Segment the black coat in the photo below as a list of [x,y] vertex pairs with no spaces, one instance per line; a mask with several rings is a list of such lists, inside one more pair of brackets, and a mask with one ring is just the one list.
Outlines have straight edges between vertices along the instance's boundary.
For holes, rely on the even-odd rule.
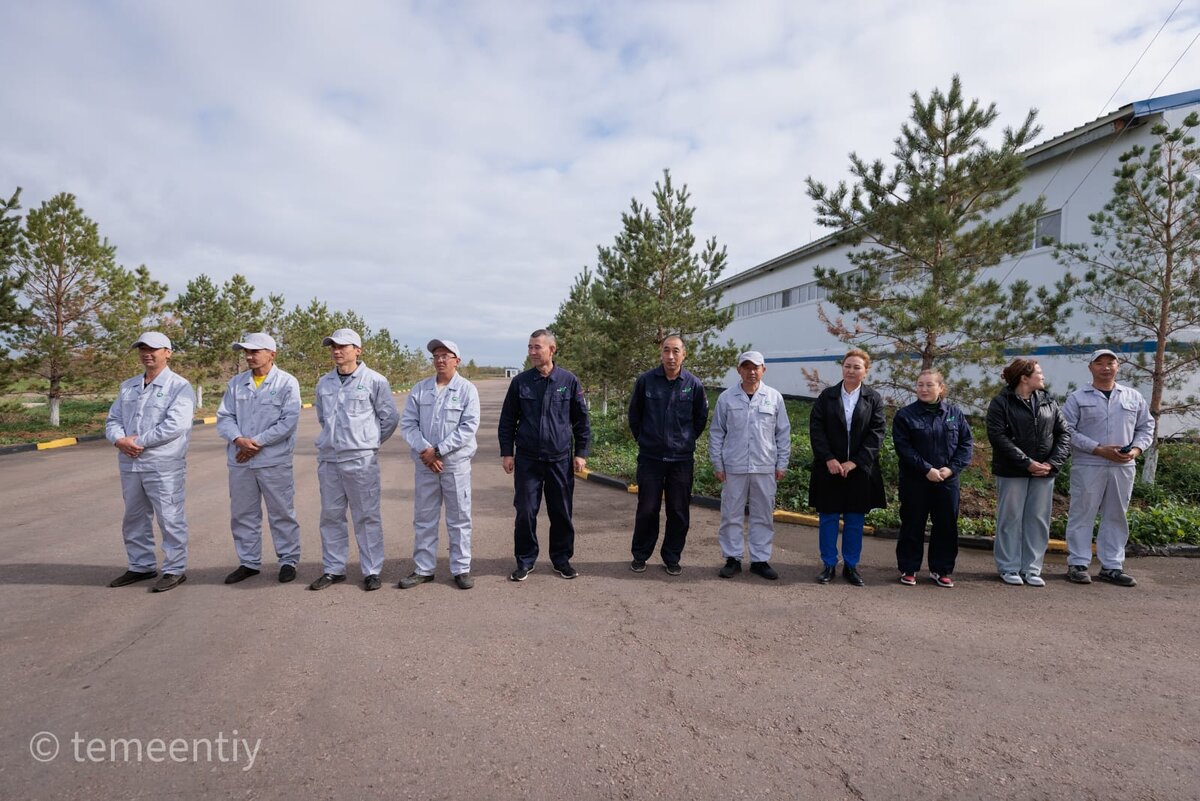
[[[809,424],[813,458],[808,503],[820,513],[850,512],[865,513],[874,508],[883,508],[887,504],[883,479],[878,460],[885,431],[884,400],[878,393],[864,384],[852,415],[851,428],[847,435],[841,396],[842,387],[840,383],[823,391],[817,399],[811,412]],[[854,462],[857,467],[845,478],[829,474],[826,464],[829,459]]]
[[1033,396],[1037,412],[1036,416],[1012,389],[1006,387],[990,403],[986,418],[987,435],[992,447],[992,473],[1000,477],[1029,477],[1028,466],[1032,460],[1051,464],[1053,476],[1063,466],[1070,453],[1070,430],[1056,401],[1045,390],[1036,390]]

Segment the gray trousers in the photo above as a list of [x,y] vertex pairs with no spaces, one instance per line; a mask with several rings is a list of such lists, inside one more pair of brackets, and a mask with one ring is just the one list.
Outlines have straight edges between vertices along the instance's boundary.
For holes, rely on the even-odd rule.
[[1089,566],[1092,560],[1092,536],[1098,513],[1100,517],[1099,531],[1096,535],[1096,551],[1102,569],[1120,569],[1123,565],[1129,533],[1127,518],[1127,511],[1136,474],[1136,464],[1113,465],[1073,464],[1071,473],[1070,504],[1066,533],[1069,565]]
[[185,491],[186,469],[180,469],[162,472],[120,472],[125,510],[122,525],[122,531],[130,570],[140,572],[156,571],[157,566],[153,522],[156,515],[162,534],[163,562],[161,570],[165,573],[180,574],[186,570],[188,553],[188,530],[185,512]]
[[[773,521],[774,504],[777,482],[773,473],[733,474],[727,472],[721,495],[721,518],[718,536],[722,557],[742,560],[747,538],[743,532],[743,521],[747,521],[750,558],[752,562],[766,562],[771,558],[774,532]],[[748,500],[749,504],[748,521],[745,511]]]
[[998,495],[994,548],[994,559],[1000,574],[1010,573],[1040,575],[1049,538],[1054,482],[1054,477],[995,477]]
[[414,464],[415,480],[413,525],[414,529],[414,545],[413,556],[416,572],[423,575],[433,575],[435,570],[441,510],[444,503],[451,574],[455,575],[470,572],[471,552],[471,476],[469,463],[459,472],[434,473],[419,462]]
[[300,556],[300,530],[294,511],[294,490],[293,469],[291,463],[269,467],[253,468],[243,465],[229,466],[229,484],[231,528],[236,554],[241,565],[255,570],[262,569],[262,508],[265,503],[270,531],[276,555],[280,565],[298,566]]
[[344,575],[349,555],[349,537],[346,515],[348,507],[353,523],[363,576],[381,574],[384,561],[384,546],[381,513],[381,482],[377,453],[341,462],[318,461],[318,476],[321,499],[320,533],[322,545],[323,572],[336,575]]

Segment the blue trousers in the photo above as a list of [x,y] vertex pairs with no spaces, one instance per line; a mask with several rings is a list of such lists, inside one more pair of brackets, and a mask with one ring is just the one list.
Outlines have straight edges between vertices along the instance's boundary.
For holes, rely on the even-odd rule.
[[651,556],[658,539],[661,507],[665,496],[666,506],[666,522],[661,551],[663,562],[667,564],[679,564],[690,524],[690,502],[693,483],[694,460],[669,462],[658,460],[639,460],[637,469],[638,499],[631,550],[634,559],[645,561]]
[[842,560],[847,567],[856,567],[861,555],[863,531],[865,520],[865,513],[819,513],[819,545],[822,562],[827,567],[835,567],[838,561],[838,542],[839,522],[843,523],[842,538]]
[[574,537],[575,533],[572,521],[574,475],[570,458],[554,461],[544,461],[522,458],[518,454],[515,459],[514,479],[515,493],[514,555],[518,564],[527,569],[534,565],[539,554],[539,547],[536,535],[537,518],[544,492],[550,521],[549,538],[549,552],[552,563],[556,566],[568,562],[573,555]]

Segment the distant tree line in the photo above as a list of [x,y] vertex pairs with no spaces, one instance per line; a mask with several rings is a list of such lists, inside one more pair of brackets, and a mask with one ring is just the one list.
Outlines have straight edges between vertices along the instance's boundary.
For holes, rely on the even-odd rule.
[[204,273],[191,280],[175,298],[168,300],[169,286],[154,279],[145,264],[129,270],[117,262],[115,249],[69,193],[61,193],[20,217],[20,188],[6,201],[0,200],[0,391],[20,377],[45,380],[51,425],[57,426],[63,396],[111,388],[131,368],[130,345],[142,330],[161,330],[175,345],[171,368],[193,380],[199,390],[217,387],[240,369],[238,355],[229,347],[245,333],[265,330],[279,342],[279,362],[308,386],[330,368],[329,354],[320,341],[332,331],[345,326],[361,333],[368,362],[395,383],[412,383],[430,367],[425,352],[401,344],[385,329],[375,330],[354,310],[332,310],[318,298],[287,310],[283,294],[260,295],[244,275],[236,274],[220,286]]

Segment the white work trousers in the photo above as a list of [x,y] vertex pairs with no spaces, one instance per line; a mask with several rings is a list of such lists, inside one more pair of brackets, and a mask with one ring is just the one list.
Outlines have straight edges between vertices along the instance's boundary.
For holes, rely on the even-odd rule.
[[162,533],[163,573],[180,574],[186,570],[188,553],[188,530],[185,512],[185,468],[161,472],[120,472],[125,509],[122,530],[130,570],[138,572],[153,572],[157,567],[153,522],[156,515]]
[[773,515],[777,482],[773,473],[727,473],[721,495],[721,519],[719,531],[719,541],[723,557],[742,560],[746,541],[743,531],[747,501],[749,502],[748,527],[749,553],[752,562],[767,562],[771,557],[774,532]]
[[1096,535],[1096,552],[1102,569],[1120,569],[1123,565],[1129,533],[1127,518],[1127,511],[1136,474],[1136,464],[1118,465],[1092,465],[1075,463],[1071,467],[1070,504],[1066,532],[1069,565],[1089,566],[1092,559],[1092,539],[1097,513],[1100,517],[1099,531]]
[[384,561],[384,546],[381,513],[381,482],[377,454],[373,454],[341,462],[318,461],[318,472],[321,500],[320,530],[324,573],[344,576],[349,554],[349,539],[346,513],[349,506],[359,553],[362,576],[380,575]]
[[298,566],[300,557],[300,531],[294,510],[294,488],[293,469],[291,463],[269,467],[253,468],[241,465],[229,467],[229,484],[231,528],[235,549],[240,565],[256,570],[262,569],[262,538],[263,506],[265,502],[270,531],[279,565]]
[[441,508],[444,503],[451,574],[456,575],[470,571],[471,549],[471,475],[469,461],[462,471],[435,473],[420,463],[415,463],[414,517],[414,544],[413,557],[416,573],[423,575],[433,575],[435,570]]

